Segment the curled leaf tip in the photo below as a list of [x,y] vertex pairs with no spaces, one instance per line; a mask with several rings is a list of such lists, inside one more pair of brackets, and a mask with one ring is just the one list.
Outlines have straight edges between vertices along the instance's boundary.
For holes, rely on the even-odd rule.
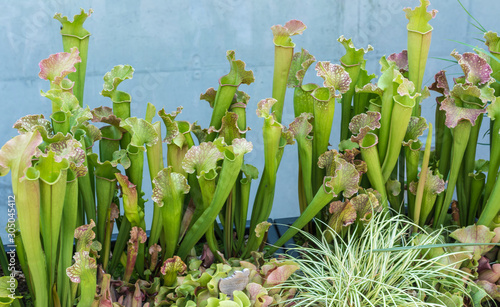
[[326,175],[324,181],[325,192],[330,193],[336,197],[338,193],[343,192],[344,197],[349,198],[358,192],[359,187],[358,182],[359,184],[360,175],[355,166],[344,159],[341,156],[336,150],[331,150],[321,155],[318,161],[318,167],[326,169]]
[[369,52],[373,50],[373,47],[369,44],[367,48],[356,48],[353,43],[351,39],[347,39],[342,35],[336,40],[342,44],[346,51],[346,54],[341,57],[340,61],[343,66],[346,67],[363,66],[366,61],[364,59],[364,55]]
[[[275,115],[273,111],[271,114],[271,109],[273,105],[277,102],[277,100],[273,98],[265,98],[267,99],[262,99],[258,104],[256,113],[258,117],[262,117],[267,119],[271,117],[274,119]],[[274,122],[275,120],[273,120],[273,124]]]
[[496,54],[500,53],[500,38],[496,32],[488,31],[484,36],[485,39],[485,43],[491,53],[496,53]]
[[125,193],[124,189],[129,190],[133,193],[136,194],[137,194],[136,187],[129,179],[127,176],[120,173],[115,173],[115,176],[118,181],[119,182],[122,189],[122,192]]
[[387,192],[393,196],[397,196],[400,194],[401,190],[401,183],[397,180],[395,180],[389,179],[386,184],[386,188]]
[[451,96],[459,101],[460,101],[460,105],[471,108],[484,108],[489,101],[495,100],[494,89],[488,86],[484,86],[480,88],[476,85],[468,84],[456,83],[450,93]]
[[390,55],[387,57],[387,61],[394,62],[401,73],[408,71],[408,59],[407,50],[403,50],[402,52],[398,53],[394,53]]
[[231,106],[231,108],[235,108],[239,107],[246,108],[246,106],[248,103],[250,99],[250,95],[249,95],[243,91],[237,90],[233,99]]
[[241,84],[246,84],[248,85],[254,82],[255,80],[253,73],[253,71],[249,70],[245,70],[246,64],[241,60],[235,60],[235,51],[230,49],[227,53],[227,58],[230,64],[230,72],[224,76],[219,79],[219,84],[222,85],[238,86]]
[[119,216],[119,209],[117,205],[113,202],[112,202],[110,206],[110,220],[112,221],[118,218]]
[[42,114],[38,115],[28,115],[21,118],[14,123],[13,128],[18,130],[19,133],[22,134],[35,131],[37,129],[45,130],[49,134],[53,134],[52,126],[50,121],[44,118]]
[[352,118],[349,124],[349,128],[352,134],[351,141],[358,143],[362,140],[367,133],[381,127],[380,120],[382,115],[378,112],[369,111],[366,113],[362,113],[357,115]]
[[91,120],[93,122],[99,122],[106,123],[112,125],[119,128],[121,119],[114,115],[113,112],[112,108],[103,106],[91,110],[92,117],[93,116]]
[[491,80],[492,69],[491,67],[484,58],[477,54],[469,52],[466,52],[461,55],[456,51],[454,50],[451,54],[458,62],[464,72],[465,76],[466,83],[476,85],[483,85],[487,83]]
[[[490,243],[495,236],[495,232],[490,231],[489,227],[482,225],[472,225],[453,231],[449,236],[461,243]],[[481,256],[491,249],[494,246],[484,245],[478,245],[476,246],[467,246],[457,247],[458,251],[467,251],[472,252],[472,259],[479,260]]]
[[413,115],[410,119],[406,132],[403,143],[404,146],[411,146],[412,143],[417,142],[419,137],[423,135],[424,131],[428,128],[428,125],[424,117],[413,117]]
[[434,78],[435,78],[435,82],[429,87],[429,90],[432,90],[442,94],[444,96],[448,96],[450,92],[449,86],[448,83],[445,72],[446,71],[442,70],[436,74]]
[[[427,172],[427,176],[424,187],[425,191],[427,191],[431,193],[436,195],[442,193],[445,189],[445,182],[437,169],[436,171],[435,169],[434,173],[430,167],[429,167]],[[416,195],[417,191],[418,183],[416,182],[411,182],[409,188],[411,193]],[[420,177],[421,171],[419,174],[419,179]]]
[[[238,113],[226,111],[226,114],[222,117],[220,129],[216,129],[212,125],[207,132],[210,133],[216,132],[220,134],[218,136],[227,138],[229,140],[235,137],[239,137],[251,129],[247,127],[245,130],[240,130],[238,126]],[[243,104],[244,108],[247,106]],[[231,106],[234,107],[234,104]]]
[[70,267],[65,270],[67,275],[73,283],[81,283],[81,275],[85,273],[85,271],[97,271],[97,266],[95,258],[91,257],[88,251],[84,251],[80,252],[76,252],[74,256],[75,263]]
[[450,128],[456,127],[459,122],[463,120],[468,120],[474,127],[476,121],[480,114],[486,113],[486,108],[475,109],[471,109],[458,106],[455,103],[455,99],[450,96],[442,101],[441,105],[440,110],[444,110],[446,113],[445,125]]
[[407,8],[402,9],[405,13],[406,17],[409,21],[407,29],[415,32],[426,33],[433,30],[432,26],[428,22],[435,17],[438,11],[434,9],[427,12],[427,8],[430,4],[430,0],[420,0],[420,6],[413,8],[415,9]]
[[381,97],[382,96],[384,91],[377,85],[371,83],[367,83],[369,84],[366,84],[362,87],[361,88],[356,85],[355,89],[356,93],[360,93],[375,94]]
[[158,134],[152,124],[141,118],[130,117],[120,122],[120,126],[132,134],[131,143],[136,146],[141,146],[146,145],[151,146],[159,141]]
[[414,95],[411,94],[415,92],[415,87],[414,83],[406,78],[400,73],[398,73],[394,80],[395,82],[399,83],[397,90],[398,95],[403,96],[407,96],[411,99],[414,99],[421,96],[421,93],[416,92]]
[[313,117],[314,116],[310,113],[302,113],[300,116],[296,117],[292,123],[290,123],[288,132],[289,130],[293,135],[294,137],[301,136],[305,137],[311,133],[313,127],[312,126],[310,122],[310,121]]
[[347,139],[340,142],[338,148],[341,151],[343,151],[355,149],[359,148],[359,144],[354,142],[349,139]]
[[361,52],[364,54],[369,53],[367,52],[372,51],[374,50],[373,46],[369,45],[368,45],[366,49],[364,48],[355,48],[351,38],[350,39],[346,39],[343,34],[336,40],[340,43],[343,44],[346,49],[352,49],[356,52]]
[[322,77],[324,80],[323,86],[329,88],[332,95],[338,98],[342,96],[341,94],[347,92],[352,81],[350,77],[345,68],[340,65],[336,64],[332,64],[328,61],[321,61],[323,62],[318,62],[315,68],[317,72],[317,76]]
[[43,60],[39,63],[40,71],[39,76],[41,79],[48,80],[56,84],[60,84],[65,77],[69,74],[76,71],[75,65],[81,61],[77,47],[72,47],[70,53],[62,52],[50,55],[49,58]]
[[93,13],[93,9],[90,8],[86,14],[82,7],[80,14],[74,15],[73,21],[68,21],[68,17],[64,16],[60,13],[54,14],[54,19],[55,19],[61,22],[62,26],[61,30],[61,34],[65,36],[73,36],[79,39],[83,39],[89,36],[90,32],[83,28],[83,24],[86,20]]
[[135,226],[131,228],[130,235],[129,243],[134,244],[137,242],[141,243],[145,243],[147,239],[147,236],[145,232],[142,228]]
[[95,234],[92,229],[96,226],[95,222],[91,219],[89,224],[83,225],[76,228],[74,234],[75,239],[79,240],[85,237],[86,238],[90,239],[88,240],[92,240],[95,238]]
[[316,61],[315,57],[306,50],[302,48],[301,52],[298,52],[293,55],[292,61],[288,78],[287,87],[294,87],[301,86],[306,72],[312,63]]
[[200,95],[200,100],[204,100],[208,102],[211,108],[213,108],[215,103],[215,99],[217,92],[212,86],[211,88],[207,89],[205,93],[201,94]]
[[182,261],[180,257],[176,256],[173,257],[168,259],[163,263],[163,264],[161,268],[161,272],[163,275],[175,273],[176,274],[182,274],[186,271],[187,267],[185,263]]
[[491,102],[491,104],[487,106],[488,117],[493,120],[498,120],[500,117],[500,97],[496,97],[496,99]]
[[253,148],[253,144],[249,141],[244,138],[236,138],[238,139],[234,139],[232,143],[234,153],[237,154],[243,154],[251,152]]
[[215,169],[217,166],[217,162],[224,157],[215,144],[211,142],[204,142],[197,146],[193,146],[187,151],[182,162],[182,166],[184,170],[188,173],[194,173],[196,170],[198,174],[207,173],[212,169]]
[[379,212],[382,210],[382,206],[374,193],[368,191],[367,194],[362,194],[358,195],[350,200],[353,206],[356,211],[359,218],[364,221],[367,221],[374,212]]
[[256,235],[258,237],[260,237],[266,233],[272,224],[266,221],[265,221],[258,224],[255,229]]
[[276,46],[287,47],[293,47],[296,45],[292,41],[290,37],[291,36],[304,33],[302,32],[307,28],[305,24],[298,20],[290,20],[284,25],[286,26],[276,25],[272,26],[271,29],[274,37],[273,41]]
[[173,193],[175,193],[180,196],[180,195],[189,193],[190,187],[185,176],[181,174],[172,171],[172,167],[167,167],[160,171],[157,175],[153,180],[154,187],[153,191],[152,200],[159,205],[158,206],[162,207],[164,203],[164,198],[173,197]]
[[103,91],[100,94],[106,97],[112,97],[112,95],[116,90],[117,86],[123,81],[127,79],[132,79],[134,71],[131,65],[117,65],[109,72],[105,74],[104,79]]
[[[47,151],[53,151],[55,154],[55,161],[60,163],[63,159],[67,159],[70,164],[70,169],[75,172],[77,177],[86,176],[88,169],[84,164],[85,160],[85,152],[82,148],[81,143],[76,140],[71,138],[72,139],[63,140],[58,142],[52,143],[47,146]],[[40,156],[47,156],[47,154],[41,154]]]
[[161,117],[168,117],[172,120],[174,120],[178,115],[182,113],[183,108],[184,107],[180,106],[176,108],[176,110],[169,113],[166,113],[165,109],[164,108],[158,112],[158,115]]
[[152,254],[157,253],[162,251],[161,246],[155,243],[155,244],[152,245],[149,249],[149,253]]

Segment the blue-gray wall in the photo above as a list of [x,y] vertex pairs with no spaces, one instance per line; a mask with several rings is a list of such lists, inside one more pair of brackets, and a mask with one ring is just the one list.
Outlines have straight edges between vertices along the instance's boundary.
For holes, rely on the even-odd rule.
[[[2,100],[0,104],[0,145],[18,133],[10,127],[16,120],[26,114],[50,114],[50,100],[40,96],[40,90],[48,90],[48,83],[38,78],[38,62],[52,54],[62,50],[58,21],[51,19],[56,11],[72,17],[81,8],[94,8],[94,13],[84,25],[91,33],[84,103],[92,108],[102,105],[110,106],[110,100],[99,95],[103,83],[102,76],[116,64],[131,64],[135,69],[134,78],[119,86],[133,95],[133,116],[144,116],[146,103],[151,101],[159,109],[173,110],[180,105],[185,107],[179,119],[199,122],[203,127],[208,125],[211,110],[206,102],[199,100],[199,95],[210,87],[217,87],[218,78],[227,73],[229,68],[224,52],[231,49],[236,50],[236,57],[245,61],[248,69],[253,70],[257,82],[249,86],[243,85],[239,88],[252,96],[248,109],[249,132],[247,137],[254,143],[254,151],[247,156],[247,162],[255,165],[262,171],[263,166],[262,121],[254,114],[258,100],[271,96],[274,49],[270,27],[294,19],[301,19],[308,27],[303,35],[292,37],[298,49],[305,48],[319,60],[327,60],[337,63],[344,50],[336,40],[341,35],[352,37],[356,47],[366,47],[369,43],[376,49],[365,56],[368,60],[367,69],[374,74],[379,72],[378,61],[380,57],[406,48],[406,20],[401,8],[418,5],[418,0],[371,0],[263,1],[224,0],[206,1],[120,1],[28,0],[24,1],[4,1],[0,20],[2,48],[0,48],[0,88]],[[448,58],[452,50],[466,51],[471,49],[451,40],[483,45],[474,39],[483,36],[470,23],[470,19],[456,0],[434,0],[431,7],[440,11],[431,23],[434,27],[430,56]],[[296,190],[297,158],[295,145],[286,149],[278,176],[278,183],[272,217],[285,217],[298,215]],[[499,30],[498,16],[500,0],[461,0],[465,7],[488,29]],[[0,228],[5,227],[8,197],[11,193],[9,176],[0,178]],[[433,74],[451,64],[437,59],[429,59],[424,83],[428,85],[433,81]],[[423,114],[432,122],[435,103],[432,98],[423,102]],[[293,116],[291,101],[292,92],[288,92],[283,121],[289,123]],[[335,147],[339,140],[338,128],[333,131],[331,142]],[[312,68],[307,77],[309,81],[318,82]],[[145,186],[146,197],[150,199],[151,189]],[[339,124],[339,111],[337,111],[335,127]],[[449,67],[448,71],[457,71],[456,67]],[[488,157],[483,149],[480,157]],[[1,230],[3,240],[5,232]]]

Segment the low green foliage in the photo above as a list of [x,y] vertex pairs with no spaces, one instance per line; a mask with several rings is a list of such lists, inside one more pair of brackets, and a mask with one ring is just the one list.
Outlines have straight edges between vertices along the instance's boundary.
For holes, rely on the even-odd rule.
[[[415,249],[407,249],[389,252],[378,252],[373,249],[397,247],[395,246],[411,247],[415,242],[410,235],[413,224],[406,217],[399,215],[391,217],[381,212],[363,226],[359,225],[344,237],[336,233],[330,228],[323,232],[323,236],[319,239],[309,234],[304,234],[310,241],[310,247],[299,247],[292,249],[300,254],[300,258],[293,259],[301,268],[298,274],[293,275],[284,287],[294,287],[298,289],[297,297],[288,300],[297,306],[463,306],[463,301],[470,297],[470,289],[475,287],[464,283],[470,275],[456,268],[453,263],[442,264],[441,260],[455,253],[445,253],[435,257],[425,257],[431,252]],[[421,229],[426,236],[417,243],[421,245],[442,243],[442,230],[428,233]],[[327,243],[326,237],[328,233],[334,236],[332,243]],[[450,302],[461,302],[456,305]]]

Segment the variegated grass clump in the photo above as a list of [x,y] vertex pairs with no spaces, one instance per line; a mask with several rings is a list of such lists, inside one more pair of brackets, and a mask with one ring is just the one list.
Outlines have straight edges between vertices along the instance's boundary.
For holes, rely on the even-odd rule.
[[[398,215],[389,218],[386,212],[375,216],[362,227],[361,223],[344,238],[328,227],[320,239],[302,231],[314,247],[298,247],[293,249],[301,256],[293,260],[300,265],[300,272],[291,277],[286,286],[298,288],[298,295],[289,301],[297,306],[453,306],[463,306],[464,298],[469,297],[470,289],[466,288],[465,280],[470,276],[456,267],[455,262],[444,266],[439,260],[451,256],[447,254],[432,258],[428,256],[429,250],[410,248],[415,244],[409,235],[414,224],[402,215]],[[442,229],[425,235],[418,245],[443,244]],[[325,238],[326,232],[334,236],[333,244],[328,244]],[[383,249],[390,249],[397,247],[408,247],[407,249],[396,251],[379,251]]]

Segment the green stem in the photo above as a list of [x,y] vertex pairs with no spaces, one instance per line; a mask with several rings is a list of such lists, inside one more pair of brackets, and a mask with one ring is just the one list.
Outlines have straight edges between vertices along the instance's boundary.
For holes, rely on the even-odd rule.
[[101,177],[96,175],[96,183],[97,205],[97,237],[99,241],[103,244],[105,244],[106,222],[109,216],[109,211],[112,200],[115,194],[115,189],[117,181],[113,174],[112,178]]
[[461,120],[453,130],[453,146],[452,151],[450,175],[447,188],[445,197],[443,203],[439,203],[436,208],[441,210],[435,212],[440,215],[438,215],[434,222],[434,227],[437,227],[443,224],[444,222],[447,211],[452,199],[455,187],[460,169],[472,126],[470,122],[466,120]]
[[323,207],[333,200],[333,195],[328,187],[324,183],[314,197],[312,201],[304,212],[289,228],[279,239],[267,252],[266,255],[272,255],[277,249],[285,244],[289,240],[301,229],[319,213]]
[[489,227],[495,217],[497,217],[498,213],[500,210],[500,180],[497,180],[492,191],[488,200],[477,222],[478,225],[484,225]]
[[190,251],[199,240],[207,231],[216,219],[218,214],[222,208],[231,190],[226,187],[233,186],[239,174],[243,161],[243,154],[238,154],[236,155],[228,150],[226,150],[225,157],[219,179],[213,199],[209,206],[187,232],[180,246],[177,254],[184,260]]
[[367,176],[373,188],[378,191],[381,195],[382,199],[382,204],[384,208],[388,208],[387,194],[385,187],[385,182],[383,179],[379,159],[377,147],[377,136],[372,133],[368,133],[363,139],[360,145],[360,149],[363,159],[367,165]]
[[184,202],[184,194],[174,193],[170,193],[169,197],[163,201],[163,205],[160,209],[162,214],[163,228],[166,245],[164,251],[163,260],[173,257],[175,253],[179,239],[180,230],[182,219],[182,210]]
[[113,256],[110,264],[109,271],[112,272],[120,262],[120,258],[128,240],[131,228],[132,227],[130,222],[124,215],[119,228],[118,236],[113,250]]
[[225,214],[224,239],[224,250],[226,258],[229,259],[232,255],[233,233],[233,224],[235,199],[237,198],[236,192],[236,188],[237,187],[233,186],[231,194],[229,194],[227,201],[226,199],[225,208],[226,209]]
[[319,156],[328,150],[328,148],[333,121],[335,108],[335,98],[330,96],[330,92],[328,88],[318,88],[312,93],[315,99],[314,106],[314,120],[313,131],[314,137],[312,143],[312,160],[313,166],[312,170],[313,190],[314,194],[322,184],[323,177],[325,176],[325,170],[318,167],[317,164]]
[[[434,154],[436,161],[439,161],[441,157],[445,132],[445,128],[447,128],[445,125],[446,114],[444,110],[440,110],[440,101],[438,100],[437,102],[435,114],[435,150]],[[443,100],[444,97],[440,98],[437,99]]]
[[[158,142],[152,146],[146,145],[146,149],[148,165],[151,183],[158,173],[160,171],[164,168],[162,142]],[[158,204],[154,203],[153,206],[153,220],[152,220],[150,236],[148,242],[148,247],[150,247],[158,242],[162,228],[162,216]],[[153,125],[158,135],[158,137],[161,141],[161,123],[156,121]]]
[[355,90],[355,87],[358,81],[358,77],[360,72],[361,67],[361,63],[351,64],[353,65],[347,65],[343,63],[341,64],[346,70],[350,77],[352,81],[347,92],[342,95],[341,101],[342,109],[341,128],[341,132],[340,141],[348,139],[349,135],[349,124],[351,119],[351,115],[353,112],[353,107],[352,102]]
[[219,247],[217,243],[217,239],[215,237],[214,228],[214,223],[212,223],[209,227],[205,234],[205,237],[208,245],[216,260],[217,261],[222,263],[224,261],[219,253],[220,248]]
[[[69,162],[65,159],[60,162],[56,162],[53,155],[49,153],[49,157],[40,161],[35,167],[40,171],[40,182],[41,220],[41,229],[44,248],[47,260],[47,269],[49,280],[49,292],[54,287],[57,265],[58,248],[65,197],[67,181],[67,171],[69,167]],[[49,294],[49,302],[52,302],[52,296]]]
[[465,191],[465,185],[464,187],[465,182],[464,177],[465,176],[464,169],[465,159],[463,159],[462,164],[459,171],[456,186],[456,190],[457,200],[459,212],[459,226],[460,226],[464,227],[468,218],[468,210],[467,206],[469,205],[467,202],[467,195]]
[[[393,112],[394,104],[394,82],[392,81],[393,73],[390,77],[390,84],[384,91],[383,95],[381,99],[381,118],[380,120],[381,126],[378,133],[379,139],[378,143],[380,163],[384,162],[385,156],[387,152],[389,144],[389,140],[391,129],[391,121]],[[393,67],[388,67],[389,70],[393,71]],[[389,73],[390,72],[385,72],[384,75]],[[388,77],[385,78],[389,79]]]
[[[406,167],[407,179],[406,181],[408,185],[412,182],[417,181],[418,175],[418,166],[420,159],[420,149],[422,145],[420,141],[411,143],[411,147],[407,146],[405,147]],[[414,213],[415,211],[415,197],[412,193],[408,193],[408,213],[411,219],[415,219]]]
[[[134,184],[136,187],[139,198],[141,198],[143,173],[144,156],[145,146],[137,146],[130,144],[127,148],[127,152],[128,152],[131,163],[130,167],[126,170],[126,174],[130,182]],[[141,201],[138,202],[142,209],[143,209],[144,204],[141,204]]]
[[293,46],[283,46],[275,45],[274,69],[273,78],[273,84],[272,97],[278,101],[273,105],[272,110],[275,114],[278,122],[281,123],[287,84],[288,76],[293,55],[294,50]]
[[[408,96],[394,96],[394,105],[392,110],[392,114],[390,122],[390,131],[387,150],[382,166],[382,174],[385,183],[388,180],[397,162],[404,138],[411,116],[412,109],[416,99]],[[381,147],[379,152],[384,151]]]
[[[214,106],[210,123],[210,127],[215,127],[216,129],[220,129],[222,123],[222,119],[226,112],[229,108],[236,92],[238,85],[229,84],[225,84],[221,83],[225,77],[222,77],[219,81],[219,88],[216,94]],[[216,137],[217,133],[212,133],[208,135],[206,141],[213,141]]]
[[58,295],[61,302],[62,306],[73,306],[72,302],[70,282],[69,278],[66,273],[66,269],[72,265],[72,261],[74,237],[74,231],[77,226],[78,192],[78,183],[74,173],[71,170],[68,174],[68,179],[65,196],[63,212],[63,217],[61,225],[60,251],[59,258],[59,268],[57,274],[58,283],[57,284]]
[[432,125],[433,124],[429,123],[429,128],[425,148],[422,165],[422,169],[420,174],[420,178],[418,182],[416,198],[415,203],[415,209],[414,214],[415,224],[413,228],[413,233],[417,232],[418,228],[417,225],[420,225],[420,219],[424,189],[427,177],[428,167],[429,163],[430,153],[432,138]]
[[[87,150],[86,152],[84,164],[88,168],[88,172],[83,176],[78,178],[78,190],[80,195],[81,201],[83,207],[88,221],[92,220],[96,221],[96,209],[94,189],[94,180],[93,182],[94,174],[93,175],[94,169],[87,159]],[[82,144],[82,148],[87,148],[85,138],[86,134],[85,131],[78,129],[74,134],[75,139],[77,139]],[[84,223],[80,224],[83,225]]]
[[75,65],[76,72],[69,74],[68,78],[76,83],[73,88],[73,91],[81,106],[83,106],[83,100],[88,51],[89,39],[91,34],[87,30],[83,28],[83,24],[86,19],[92,13],[91,9],[87,15],[82,8],[80,15],[75,16],[75,20],[71,22],[64,18],[59,14],[54,17],[62,23],[61,31],[63,46],[65,52],[70,52],[71,48],[76,47],[78,48],[81,61]]
[[490,158],[490,162],[488,172],[487,179],[485,187],[484,198],[483,204],[485,205],[487,202],[495,184],[497,180],[498,171],[500,167],[500,119],[492,120],[493,124],[490,134],[491,135]]
[[[422,29],[408,29],[408,55],[409,75],[408,79],[414,83],[416,92],[420,92],[422,87],[422,81],[424,76],[426,64],[432,36],[432,27],[427,31],[421,31]],[[412,116],[420,116],[420,98],[418,98],[413,108]]]
[[[26,250],[23,244],[22,236],[19,230],[19,223],[20,222],[16,221],[16,229],[14,241],[16,246],[16,253],[19,261],[19,265],[25,277],[26,283],[28,287],[29,293],[35,293],[34,287],[32,279],[32,274],[30,271],[27,260]],[[2,244],[2,248],[1,252],[5,255],[5,251],[3,248],[3,244],[0,239],[0,244]],[[5,273],[9,270],[4,270]]]
[[444,180],[447,180],[450,170],[451,158],[453,139],[451,131],[451,129],[445,126],[444,128],[444,132],[442,144],[442,150],[440,151],[439,166],[439,171],[443,176]]
[[[306,137],[298,137],[297,139],[299,162],[300,164],[301,178],[303,185],[303,189],[305,196],[306,206],[311,202],[313,198],[312,175],[312,147],[311,140]],[[301,208],[301,213],[306,208]]]
[[[471,193],[472,177],[468,175],[474,172],[476,157],[476,152],[478,139],[483,117],[483,114],[480,114],[477,119],[475,125],[471,129],[470,135],[466,150],[464,156],[463,169],[464,173],[462,178],[458,180],[463,180],[464,184],[465,201],[464,206],[467,210],[471,203],[471,198],[470,200]],[[468,212],[464,217],[464,222],[467,220]],[[466,224],[461,224],[464,226]]]
[[472,176],[471,188],[470,203],[467,225],[471,225],[474,224],[479,206],[481,197],[485,186],[485,182],[486,176],[483,172]]
[[90,179],[88,172],[86,175],[78,178],[78,190],[83,202],[83,206],[85,210],[85,214],[87,218],[87,221],[96,220],[96,207]]
[[297,188],[298,196],[299,208],[301,215],[305,208],[306,208],[308,203],[305,195],[305,191],[303,175],[301,162],[299,157],[298,177],[298,184]]
[[77,307],[86,307],[91,306],[94,300],[95,294],[96,293],[97,281],[96,274],[92,274],[86,273],[81,275],[80,290],[81,290],[80,299],[79,303],[78,303]]
[[107,271],[108,264],[109,260],[111,245],[111,237],[113,230],[114,224],[114,220],[111,220],[111,208],[109,208],[108,211],[106,221],[106,228],[104,238],[104,242],[102,242],[103,248],[102,246],[102,250],[101,257],[103,258],[102,262],[102,266],[105,271]]
[[249,204],[250,193],[251,183],[251,179],[247,178],[242,178],[240,181],[239,203],[237,207],[236,221],[237,241],[237,246],[236,250],[240,251],[244,241],[246,224],[248,210]]
[[[198,213],[196,219],[191,223],[194,224],[203,213],[210,205],[214,197],[216,189],[216,178],[217,174],[215,170],[213,169],[206,173],[200,174],[197,179],[199,186],[202,198],[202,202],[199,207]],[[212,252],[218,257],[218,245],[214,235],[214,227],[213,222],[205,234],[208,245]]]
[[167,165],[172,167],[173,171],[174,172],[182,174],[186,176],[187,176],[186,173],[182,167],[182,160],[183,160],[186,153],[189,148],[185,141],[181,144],[182,147],[177,146],[175,143],[169,144],[167,146]]
[[266,213],[272,206],[274,198],[274,193],[276,181],[276,175],[279,164],[277,160],[282,129],[281,125],[271,124],[269,120],[265,119],[263,128],[264,148],[264,155],[265,161],[264,168],[254,201],[254,206],[251,218],[250,229],[255,229],[256,225],[265,220],[267,220]]
[[351,115],[353,111],[352,103],[352,99],[353,93],[349,91],[343,95],[341,99],[341,107],[342,105],[341,114],[341,124],[340,141],[348,139],[349,135],[349,125],[351,117]]
[[122,133],[117,127],[109,125],[110,126],[105,126],[100,129],[102,134],[102,138],[99,143],[99,157],[101,162],[108,161],[112,161],[114,152],[120,150],[120,141],[124,135]]
[[46,258],[42,248],[40,237],[40,215],[32,213],[35,212],[40,212],[40,197],[39,172],[34,168],[29,168],[24,179],[17,184],[16,190],[14,190],[18,215],[19,227],[22,234],[23,245],[25,249],[30,272],[33,283],[36,307],[46,307],[49,300],[49,288],[47,276]]

